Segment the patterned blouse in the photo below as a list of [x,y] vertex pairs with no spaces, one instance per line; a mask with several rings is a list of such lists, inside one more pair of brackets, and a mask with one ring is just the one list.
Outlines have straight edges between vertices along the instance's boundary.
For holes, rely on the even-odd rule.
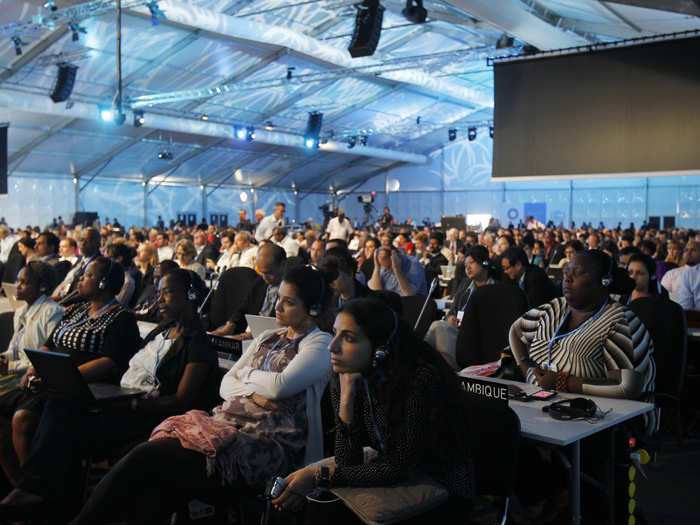
[[119,365],[121,370],[126,370],[130,358],[139,346],[140,340],[137,324],[133,314],[117,303],[100,315],[96,317],[89,315],[90,301],[85,301],[76,304],[68,310],[47,341],[47,346],[52,350],[72,354],[78,365],[102,357],[110,357]]

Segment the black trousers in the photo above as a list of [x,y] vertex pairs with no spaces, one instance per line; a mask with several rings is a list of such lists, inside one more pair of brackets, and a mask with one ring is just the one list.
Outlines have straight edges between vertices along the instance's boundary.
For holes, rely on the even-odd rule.
[[200,498],[210,502],[212,496],[224,490],[231,500],[235,496],[236,487],[223,487],[217,477],[207,477],[205,455],[183,448],[177,439],[162,439],[140,444],[117,463],[99,484],[72,525],[97,524],[124,521],[131,523],[156,523],[166,518],[193,498]]
[[73,398],[53,395],[45,403],[38,426],[33,437],[18,486],[22,489],[39,495],[53,504],[59,506],[69,515],[74,514],[82,502],[84,479],[81,463],[83,459],[109,459],[127,444],[147,440],[152,429],[160,422],[161,417],[135,414],[128,409],[105,406],[98,411]]

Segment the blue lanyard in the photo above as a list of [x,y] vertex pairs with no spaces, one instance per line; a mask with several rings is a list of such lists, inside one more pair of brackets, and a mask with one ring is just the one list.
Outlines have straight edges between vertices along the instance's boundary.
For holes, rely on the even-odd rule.
[[551,355],[554,344],[556,340],[561,339],[575,333],[583,328],[598,317],[599,317],[609,302],[609,298],[607,298],[596,314],[588,319],[577,328],[564,334],[559,335],[559,332],[566,322],[571,312],[570,309],[567,311],[555,332],[553,337],[548,344],[548,357],[546,365],[546,368],[543,365],[543,369],[548,369],[551,367]]
[[268,352],[266,356],[262,367],[264,371],[269,371],[270,361],[277,355],[293,344],[299,341],[315,329],[317,327],[313,326],[299,336],[286,343],[286,344],[278,349],[277,348],[282,339],[282,335],[278,340]]
[[87,322],[91,319],[98,317],[102,313],[116,302],[116,298],[114,298],[94,314],[89,316],[84,319],[75,323],[68,323],[60,330],[56,339],[57,342],[61,342],[64,334],[67,330],[79,327]]

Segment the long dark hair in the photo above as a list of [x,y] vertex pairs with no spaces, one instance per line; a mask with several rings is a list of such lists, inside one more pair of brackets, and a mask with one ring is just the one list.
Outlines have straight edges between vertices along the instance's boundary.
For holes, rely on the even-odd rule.
[[377,392],[379,402],[385,405],[391,428],[399,428],[403,423],[405,394],[412,389],[419,368],[425,369],[434,379],[430,393],[431,399],[426,400],[430,408],[429,421],[424,423],[430,426],[430,449],[437,459],[448,461],[465,450],[467,433],[463,401],[464,393],[454,372],[438,352],[416,335],[387,304],[374,298],[359,298],[344,302],[339,311],[351,315],[370,341],[373,351],[386,344],[390,350],[387,359],[371,371],[367,378]]
[[283,277],[283,281],[287,282],[295,287],[298,296],[311,316],[315,319],[317,325],[322,331],[331,332],[332,321],[329,307],[331,296],[325,274],[311,265],[295,265],[287,268]]

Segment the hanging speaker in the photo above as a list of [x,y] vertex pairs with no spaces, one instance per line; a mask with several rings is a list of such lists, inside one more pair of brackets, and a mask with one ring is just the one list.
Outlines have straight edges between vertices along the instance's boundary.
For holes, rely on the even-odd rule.
[[56,103],[64,101],[68,99],[72,92],[78,67],[78,66],[65,63],[61,63],[57,65],[58,69],[57,77],[50,98]]
[[8,130],[9,123],[0,123],[0,195],[6,195],[8,192]]
[[380,37],[382,26],[384,7],[379,4],[378,0],[366,0],[357,6],[357,12],[353,34],[348,50],[351,56],[354,58],[373,55],[377,47]]

